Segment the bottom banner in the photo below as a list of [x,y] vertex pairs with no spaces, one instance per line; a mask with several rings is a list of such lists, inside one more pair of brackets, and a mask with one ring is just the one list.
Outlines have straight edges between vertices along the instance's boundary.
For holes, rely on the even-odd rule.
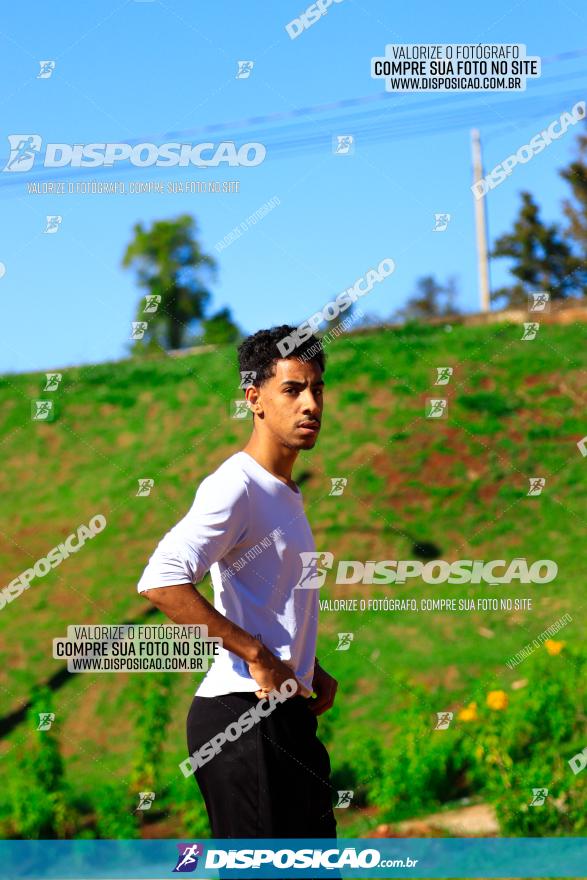
[[578,878],[587,876],[587,838],[455,839],[216,839],[195,841],[177,840],[72,840],[10,840],[0,841],[0,860],[2,880],[115,880],[160,880],[188,873],[194,878],[287,878],[402,878]]

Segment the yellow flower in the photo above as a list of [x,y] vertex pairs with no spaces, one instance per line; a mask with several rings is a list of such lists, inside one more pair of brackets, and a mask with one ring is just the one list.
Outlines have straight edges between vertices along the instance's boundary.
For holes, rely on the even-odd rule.
[[458,719],[467,722],[473,721],[477,720],[477,702],[471,702],[468,706],[461,710],[458,714]]
[[506,708],[508,704],[508,696],[504,690],[500,690],[488,692],[487,701],[487,706],[491,709],[498,711]]
[[545,641],[544,645],[549,655],[554,656],[559,654],[562,650],[566,642],[549,639]]

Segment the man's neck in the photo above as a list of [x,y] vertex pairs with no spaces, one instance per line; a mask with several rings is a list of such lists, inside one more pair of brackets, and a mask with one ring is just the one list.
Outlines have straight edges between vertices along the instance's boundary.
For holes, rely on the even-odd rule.
[[262,443],[254,434],[245,446],[242,451],[246,452],[268,471],[278,478],[290,485],[295,486],[292,479],[292,470],[299,451],[280,446],[270,446],[266,443]]

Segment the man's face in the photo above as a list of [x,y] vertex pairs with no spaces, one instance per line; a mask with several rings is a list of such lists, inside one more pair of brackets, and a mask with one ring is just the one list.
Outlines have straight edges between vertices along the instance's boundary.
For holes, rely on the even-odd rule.
[[278,360],[275,364],[275,375],[270,378],[259,388],[251,388],[247,393],[247,398],[261,407],[256,415],[257,429],[270,432],[284,445],[293,449],[311,449],[315,445],[321,425],[323,406],[323,388],[322,371],[315,361],[306,362],[293,358]]

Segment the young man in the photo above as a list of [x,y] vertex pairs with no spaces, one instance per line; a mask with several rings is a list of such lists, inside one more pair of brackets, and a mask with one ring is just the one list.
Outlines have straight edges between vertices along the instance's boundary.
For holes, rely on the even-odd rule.
[[[187,720],[188,750],[193,754],[255,706],[257,721],[239,736],[228,738],[210,760],[195,763],[195,776],[204,797],[214,838],[336,838],[328,752],[316,736],[317,716],[332,707],[338,683],[320,667],[315,655],[319,591],[308,586],[308,561],[304,567],[301,554],[317,552],[299,489],[292,479],[292,469],[299,452],[315,447],[322,421],[325,358],[320,342],[313,335],[284,358],[276,344],[295,330],[286,324],[249,336],[238,348],[240,375],[251,373],[253,383],[246,388],[246,401],[253,414],[253,432],[244,449],[232,455],[200,483],[191,510],[161,539],[142,576],[137,588],[174,622],[207,626],[209,636],[223,639],[220,654],[196,691]],[[194,587],[210,568],[214,592],[214,607]],[[285,695],[293,694],[279,701],[270,698],[277,691]],[[260,714],[259,700],[272,710]]]

